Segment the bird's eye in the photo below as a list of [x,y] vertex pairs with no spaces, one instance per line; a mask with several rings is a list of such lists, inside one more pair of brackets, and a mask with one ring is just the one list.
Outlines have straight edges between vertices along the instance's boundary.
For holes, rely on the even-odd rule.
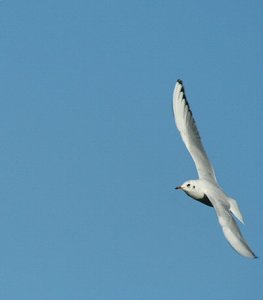
[[190,187],[190,184],[188,182],[187,187]]

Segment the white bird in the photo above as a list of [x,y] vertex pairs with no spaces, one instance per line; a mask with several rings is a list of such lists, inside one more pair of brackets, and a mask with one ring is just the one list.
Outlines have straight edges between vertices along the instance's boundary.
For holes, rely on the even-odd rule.
[[175,188],[182,190],[189,196],[198,201],[215,209],[219,223],[221,226],[225,237],[233,248],[240,254],[249,258],[257,258],[243,237],[237,225],[233,215],[240,221],[243,223],[243,218],[237,203],[235,200],[227,196],[219,186],[212,166],[203,147],[197,127],[187,100],[183,84],[181,80],[178,80],[175,86],[173,97],[173,108],[176,125],[181,135],[183,141],[191,156],[194,161],[198,173],[199,179],[195,180],[189,180]]

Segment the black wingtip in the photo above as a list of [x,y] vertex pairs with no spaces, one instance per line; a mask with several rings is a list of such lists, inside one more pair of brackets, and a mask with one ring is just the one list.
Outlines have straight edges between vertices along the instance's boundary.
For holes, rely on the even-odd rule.
[[183,81],[180,79],[179,79],[176,81],[180,84],[183,84]]
[[181,92],[183,93],[183,97],[185,100],[186,104],[188,107],[188,109],[191,115],[192,115],[192,110],[191,112],[190,106],[187,99],[185,89],[183,83],[183,82],[180,78],[179,80],[178,78],[177,83],[181,84]]
[[179,80],[178,78],[177,83],[181,84],[181,90],[183,93],[186,101],[187,103],[186,94],[185,96],[185,91],[184,87],[183,82],[180,78]]

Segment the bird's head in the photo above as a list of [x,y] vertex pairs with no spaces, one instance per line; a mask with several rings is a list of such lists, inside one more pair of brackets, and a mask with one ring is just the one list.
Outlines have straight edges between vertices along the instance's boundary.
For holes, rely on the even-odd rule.
[[186,194],[195,199],[202,199],[204,197],[204,193],[200,188],[198,181],[199,180],[188,180],[181,185],[176,187],[175,189],[179,189],[184,191]]

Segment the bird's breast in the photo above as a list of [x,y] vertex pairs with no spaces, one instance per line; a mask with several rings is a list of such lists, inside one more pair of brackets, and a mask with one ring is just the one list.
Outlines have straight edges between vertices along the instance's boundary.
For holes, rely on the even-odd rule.
[[212,207],[213,207],[212,203],[211,202],[207,196],[206,194],[202,193],[196,193],[190,192],[186,192],[186,194],[195,200],[200,202],[205,205]]

